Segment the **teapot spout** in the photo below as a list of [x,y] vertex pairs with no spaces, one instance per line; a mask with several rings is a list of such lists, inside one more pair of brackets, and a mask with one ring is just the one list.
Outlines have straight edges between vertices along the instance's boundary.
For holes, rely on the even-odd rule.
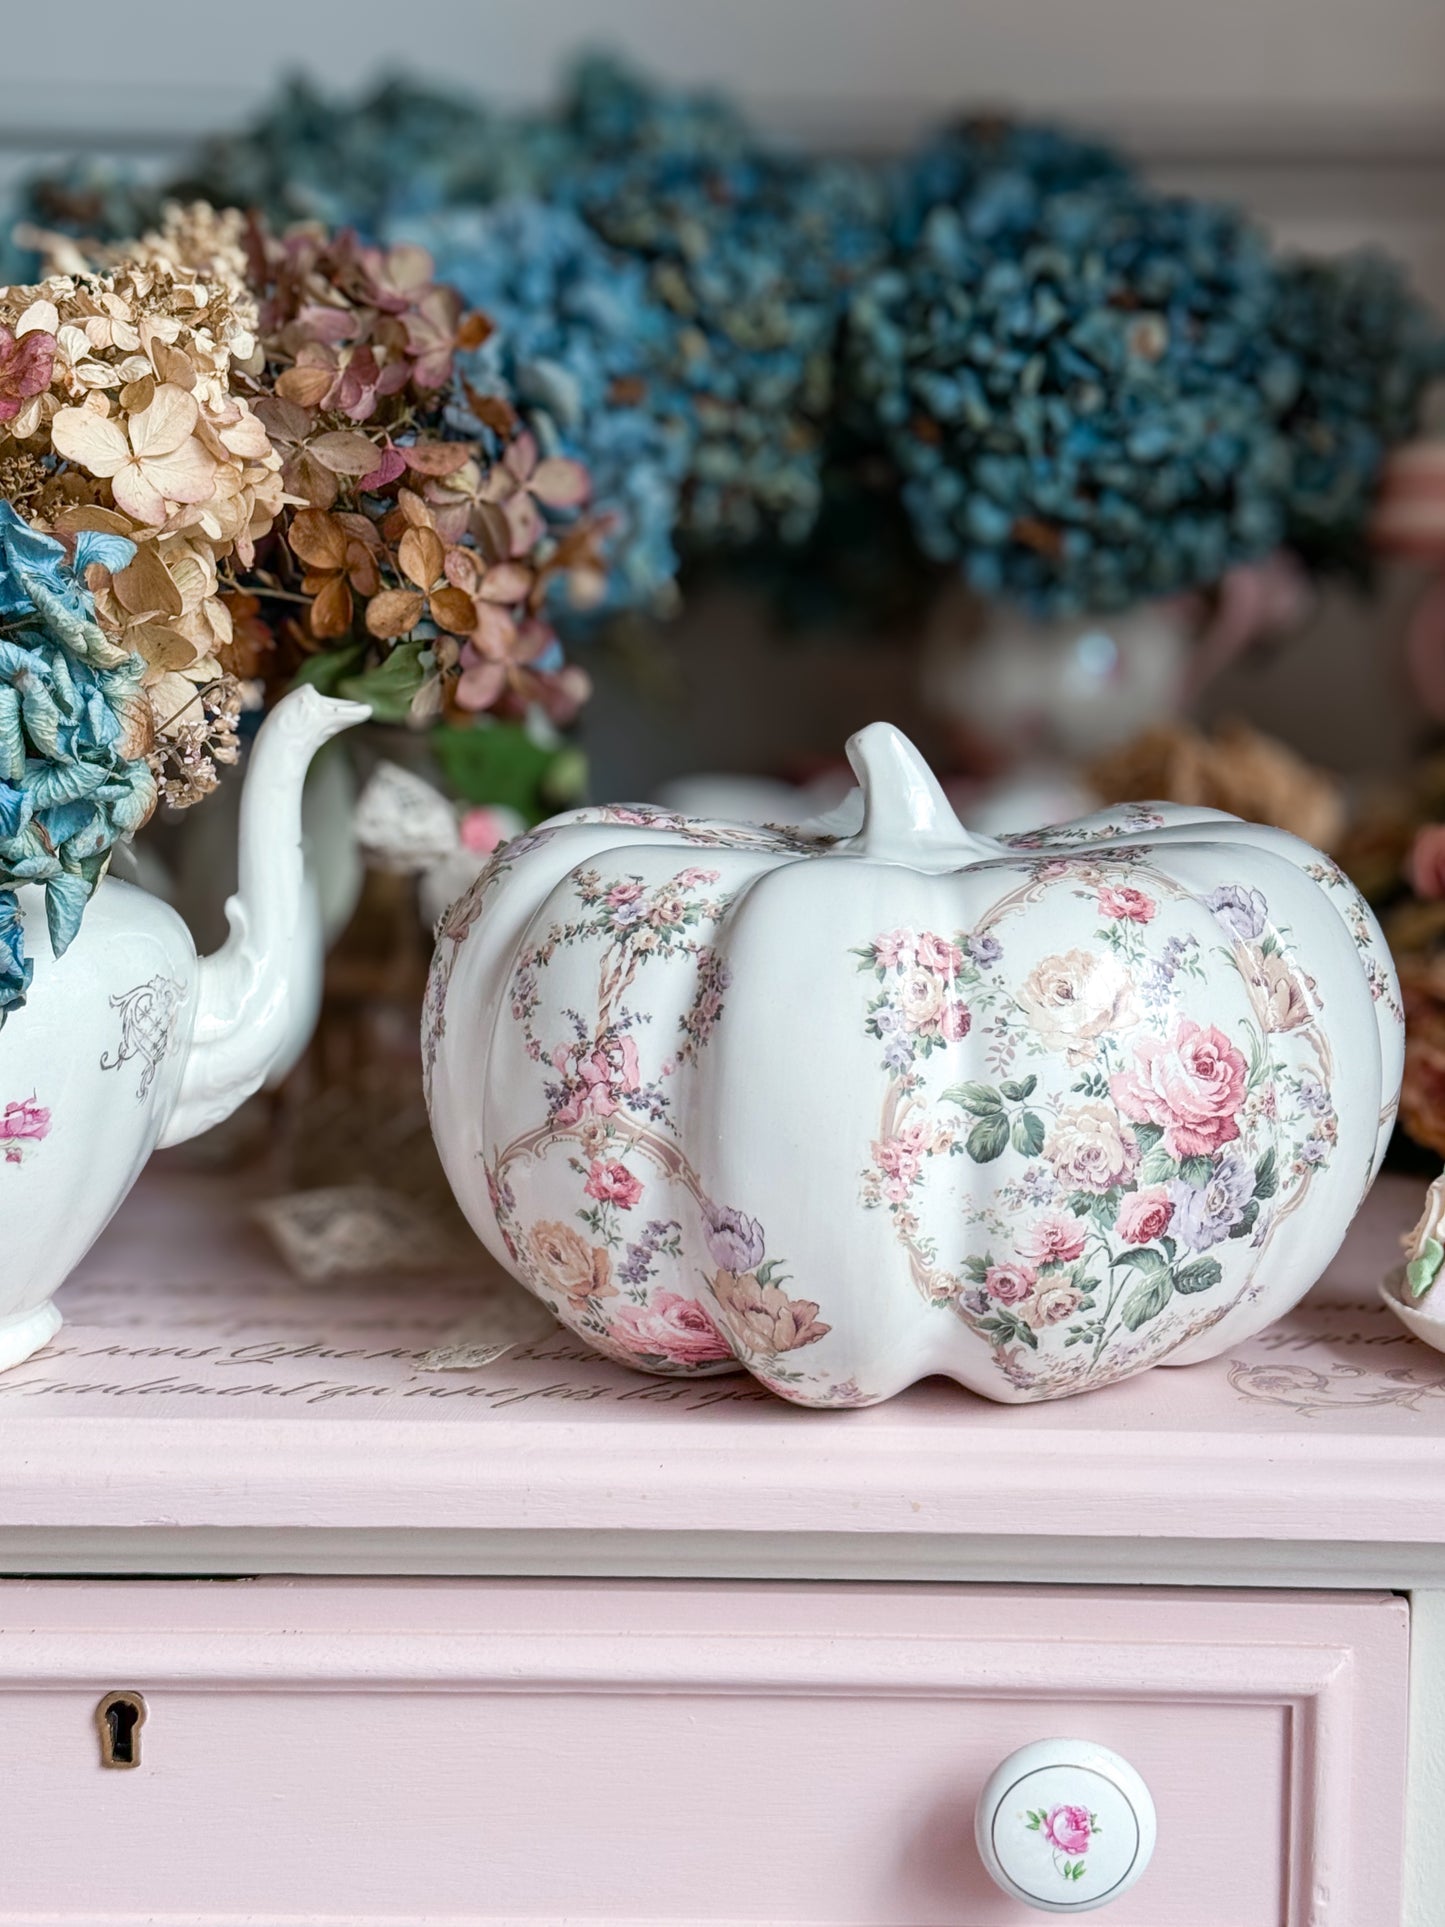
[[300,925],[306,913],[302,850],[302,792],[307,770],[315,754],[330,738],[370,717],[368,705],[326,698],[307,685],[284,697],[261,729],[247,770],[240,810],[239,889],[226,906],[229,936],[221,950],[199,963],[197,1013],[177,1104],[160,1139],[162,1147],[180,1143],[222,1121],[261,1085],[289,1037],[288,1010],[290,981]]

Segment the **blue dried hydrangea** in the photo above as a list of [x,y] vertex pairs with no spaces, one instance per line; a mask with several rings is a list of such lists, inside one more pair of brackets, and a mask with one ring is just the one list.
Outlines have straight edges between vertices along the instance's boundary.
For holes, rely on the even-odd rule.
[[970,203],[970,221],[977,234],[1010,225],[1020,198],[1071,191],[1101,183],[1122,183],[1135,177],[1133,165],[1110,145],[1049,125],[975,116],[952,124],[934,134],[896,170],[892,231],[896,246],[907,249],[916,243],[927,215],[937,206]]
[[1274,333],[1300,367],[1299,390],[1288,419],[1292,464],[1287,509],[1289,542],[1308,562],[1357,561],[1380,471],[1389,449],[1418,431],[1425,386],[1445,370],[1445,342],[1438,319],[1415,297],[1399,268],[1378,254],[1363,252],[1328,261],[1287,261],[1281,269]]
[[903,495],[920,544],[931,558],[958,562],[981,595],[1017,598],[1047,612],[1106,611],[1218,579],[1232,563],[1265,554],[1288,535],[1295,460],[1290,431],[1303,386],[1300,351],[1279,330],[1281,276],[1264,238],[1230,208],[1154,195],[1126,176],[1100,178],[1077,190],[1050,192],[1015,172],[1004,195],[990,175],[977,195],[928,213],[915,248],[857,292],[850,317],[849,366],[853,394],[865,404],[903,475]]
[[674,319],[670,376],[692,400],[698,437],[683,502],[683,532],[695,543],[727,546],[771,533],[791,542],[805,537],[820,511],[824,433],[834,402],[835,349],[849,290],[886,252],[888,200],[883,174],[860,164],[811,160],[771,151],[730,108],[712,97],[656,89],[612,62],[593,61],[580,68],[562,118],[574,155],[551,179],[552,196],[570,202],[609,245],[645,263],[652,295]]
[[680,491],[689,467],[694,435],[691,407],[669,378],[676,329],[669,315],[650,298],[644,267],[609,250],[571,209],[515,199],[489,209],[448,208],[392,224],[384,238],[417,242],[431,251],[438,274],[492,321],[495,329],[481,348],[461,358],[461,370],[482,393],[506,395],[526,418],[545,453],[572,456],[587,464],[593,484],[592,507],[609,518],[607,614],[626,609],[667,610],[675,601],[678,560],[674,544]]
[[60,542],[27,526],[8,501],[0,501],[0,1017],[25,1002],[34,967],[25,953],[15,885],[43,884],[50,944],[57,957],[69,946],[116,842],[136,832],[155,806],[155,782],[143,755],[134,753],[134,718],[144,712],[141,658],[120,652],[100,631],[81,572],[93,560],[120,568],[134,556],[134,546],[120,537],[90,533],[79,535],[73,565]]
[[16,240],[16,228],[30,227],[83,240],[117,241],[135,236],[156,224],[160,200],[158,190],[133,167],[103,158],[81,157],[25,179],[7,201],[0,219],[0,283],[11,285],[34,282],[42,272],[40,253]]
[[558,160],[561,137],[543,120],[502,115],[473,97],[395,79],[361,99],[329,96],[299,76],[286,83],[265,113],[244,131],[209,142],[171,192],[257,209],[280,226],[299,220],[319,220],[333,227],[354,227],[372,239],[390,219],[455,203],[475,205],[535,189]]

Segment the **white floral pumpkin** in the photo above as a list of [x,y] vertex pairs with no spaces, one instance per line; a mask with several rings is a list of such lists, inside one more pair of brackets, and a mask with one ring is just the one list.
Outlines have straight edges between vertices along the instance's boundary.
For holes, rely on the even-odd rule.
[[934,1373],[1006,1402],[1056,1397],[1220,1352],[1292,1307],[1330,1260],[1375,1173],[1398,1097],[1404,1037],[1394,972],[1373,916],[1335,865],[1289,835],[1206,810],[1136,805],[1035,834],[988,841],[963,830],[913,746],[880,723],[849,744],[862,792],[814,834],[696,821],[646,807],[581,809],[507,845],[442,922],[423,1024],[428,1093],[436,1139],[458,1198],[485,1246],[575,1332],[614,1359],[660,1374],[746,1370],[788,1399],[821,1407],[872,1403]]

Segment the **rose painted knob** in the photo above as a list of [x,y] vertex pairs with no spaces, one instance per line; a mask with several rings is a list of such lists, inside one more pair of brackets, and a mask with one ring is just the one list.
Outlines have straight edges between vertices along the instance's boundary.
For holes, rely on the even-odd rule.
[[1138,1881],[1150,1861],[1156,1838],[1156,1812],[1146,1783],[1126,1760],[1106,1748],[1085,1740],[1045,1739],[1023,1747],[1002,1762],[987,1781],[976,1807],[975,1830],[979,1853],[992,1878],[1005,1892],[1043,1912],[1080,1913],[1109,1905]]

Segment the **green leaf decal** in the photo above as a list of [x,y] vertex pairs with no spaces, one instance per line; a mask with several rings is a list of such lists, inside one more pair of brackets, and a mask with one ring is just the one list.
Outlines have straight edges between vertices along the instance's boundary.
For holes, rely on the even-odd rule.
[[1024,1111],[1014,1118],[1010,1136],[1015,1150],[1025,1157],[1037,1157],[1042,1150],[1045,1137],[1045,1127],[1038,1115],[1029,1111]]
[[1136,1269],[1147,1276],[1152,1277],[1167,1273],[1169,1266],[1163,1253],[1151,1247],[1140,1247],[1126,1252],[1112,1262],[1111,1268],[1128,1267]]
[[1213,1174],[1213,1163],[1209,1157],[1197,1155],[1184,1158],[1180,1165],[1180,1175],[1188,1183],[1198,1189],[1207,1185]]
[[1435,1281],[1445,1260],[1445,1248],[1436,1238],[1427,1238],[1420,1253],[1406,1268],[1406,1278],[1412,1297],[1418,1299],[1428,1290]]
[[1250,1234],[1259,1217],[1260,1206],[1257,1200],[1251,1199],[1246,1206],[1239,1222],[1229,1231],[1230,1239],[1242,1239]]
[[1162,1125],[1150,1123],[1136,1123],[1131,1126],[1141,1151],[1147,1151],[1158,1145],[1164,1134]]
[[1222,1276],[1222,1268],[1215,1259],[1201,1257],[1181,1267],[1174,1274],[1173,1281],[1175,1289],[1183,1294],[1192,1294],[1210,1290],[1219,1283]]
[[1255,1198],[1262,1201],[1273,1197],[1278,1189],[1276,1153],[1272,1147],[1264,1153],[1257,1163],[1255,1169]]
[[969,1133],[966,1146],[968,1154],[976,1163],[987,1163],[999,1158],[1009,1141],[1009,1123],[1005,1114],[1000,1111],[980,1118]]
[[1001,1086],[1002,1095],[1009,1100],[1015,1102],[1023,1102],[1032,1095],[1037,1085],[1037,1075],[1030,1075],[1021,1080],[1004,1082]]
[[1139,1165],[1138,1180],[1141,1185],[1152,1185],[1169,1181],[1178,1174],[1178,1164],[1161,1145],[1155,1145],[1146,1152]]
[[945,1090],[942,1094],[943,1101],[952,1102],[974,1115],[982,1117],[1000,1113],[1003,1108],[1002,1096],[996,1088],[976,1082],[969,1082]]
[[1142,1277],[1124,1299],[1120,1311],[1121,1321],[1131,1331],[1136,1331],[1163,1311],[1172,1295],[1174,1285],[1166,1268],[1153,1275]]

